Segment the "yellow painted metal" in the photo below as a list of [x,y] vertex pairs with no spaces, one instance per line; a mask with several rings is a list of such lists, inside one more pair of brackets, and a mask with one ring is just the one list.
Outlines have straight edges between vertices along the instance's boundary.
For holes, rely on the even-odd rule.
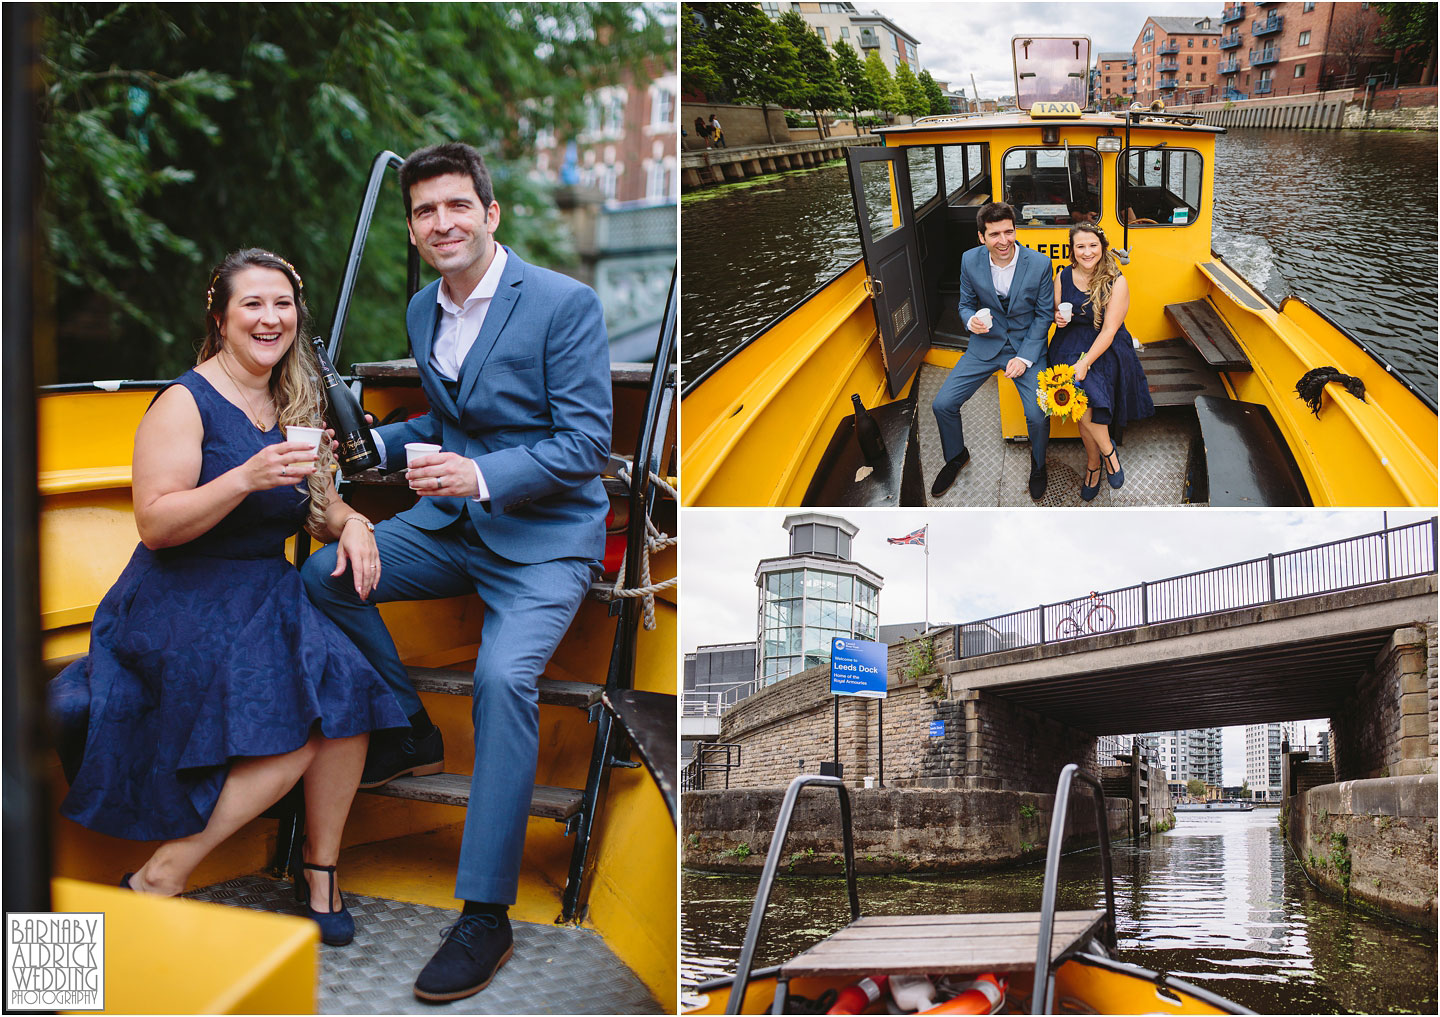
[[308,919],[170,898],[160,898],[71,879],[52,879],[53,908],[57,912],[103,912],[105,917],[105,1011],[109,1013],[200,1014],[293,1014],[317,1012],[318,927]]
[[[1165,313],[1164,306],[1209,298],[1230,325],[1256,370],[1220,376],[1230,397],[1264,404],[1275,417],[1318,505],[1435,505],[1437,497],[1436,413],[1347,337],[1297,299],[1253,313],[1227,292],[1226,285],[1262,298],[1222,266],[1212,252],[1215,128],[1142,121],[1130,128],[1130,147],[1196,151],[1201,159],[1201,208],[1188,225],[1132,225],[1126,234],[1118,204],[1120,153],[1101,153],[1102,205],[1100,223],[1113,247],[1128,243],[1129,262],[1123,269],[1132,297],[1125,325],[1141,344],[1176,337],[1180,331]],[[848,393],[859,392],[868,408],[886,401],[883,362],[862,262],[857,262],[750,340],[682,399],[684,504],[689,505],[798,505],[835,427],[850,413]],[[1043,146],[1040,123],[1025,114],[937,120],[880,131],[886,147],[979,144],[988,150],[992,180],[998,186],[1006,150]],[[1361,404],[1332,386],[1318,422],[1294,395],[1294,384],[1305,371],[1327,364],[1364,379],[1368,398]],[[1049,122],[1070,147],[1093,147],[1101,136],[1124,137],[1124,120],[1111,115]],[[1017,240],[1052,259],[1052,272],[1069,263],[1068,227],[1019,224]],[[1023,408],[1012,384],[1000,384],[1001,435],[1020,441],[1026,436]],[[1075,437],[1075,425],[1052,423],[1052,437]],[[892,175],[892,219],[899,213]]]

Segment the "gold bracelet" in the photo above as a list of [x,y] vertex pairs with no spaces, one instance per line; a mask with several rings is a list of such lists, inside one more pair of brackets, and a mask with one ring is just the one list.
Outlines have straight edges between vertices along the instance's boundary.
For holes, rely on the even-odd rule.
[[356,513],[349,516],[342,524],[341,529],[342,533],[344,528],[350,521],[360,520],[372,534],[376,531],[373,523],[361,514]]

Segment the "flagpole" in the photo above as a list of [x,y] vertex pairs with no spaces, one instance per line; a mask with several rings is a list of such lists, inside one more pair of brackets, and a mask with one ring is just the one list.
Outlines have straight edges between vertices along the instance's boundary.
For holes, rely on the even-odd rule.
[[929,553],[928,524],[925,524],[924,556],[925,554],[925,631],[927,635],[929,631],[928,590],[928,561]]

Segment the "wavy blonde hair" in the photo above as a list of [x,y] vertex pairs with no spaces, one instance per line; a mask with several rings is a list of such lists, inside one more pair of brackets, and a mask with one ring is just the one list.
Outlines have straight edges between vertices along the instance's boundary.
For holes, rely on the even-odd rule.
[[1096,329],[1102,328],[1104,310],[1112,294],[1115,283],[1122,275],[1117,258],[1111,253],[1108,239],[1099,225],[1086,223],[1073,226],[1069,232],[1071,251],[1070,263],[1073,270],[1077,265],[1074,254],[1074,242],[1078,233],[1087,232],[1097,237],[1102,245],[1101,258],[1087,288],[1089,303],[1093,309]]
[[[324,427],[322,396],[318,381],[320,372],[317,356],[306,337],[311,321],[300,275],[288,261],[264,249],[248,248],[228,254],[213,270],[207,298],[206,333],[198,352],[196,365],[218,356],[224,347],[221,332],[225,311],[233,294],[233,278],[247,268],[258,267],[280,271],[290,280],[297,307],[296,337],[290,348],[272,371],[269,382],[269,392],[276,408],[278,425]],[[334,467],[333,454],[327,443],[321,440],[317,473],[307,477],[310,505],[305,527],[320,540],[325,536],[325,512],[328,502],[326,481]]]

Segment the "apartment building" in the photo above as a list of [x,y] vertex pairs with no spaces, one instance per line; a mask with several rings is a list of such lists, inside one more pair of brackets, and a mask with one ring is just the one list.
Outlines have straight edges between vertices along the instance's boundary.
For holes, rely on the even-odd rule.
[[1192,779],[1198,779],[1210,786],[1221,787],[1223,776],[1220,727],[1198,729],[1156,732],[1141,737],[1151,741],[1155,747],[1156,763],[1165,770],[1171,782],[1183,783]]
[[1279,801],[1283,796],[1283,787],[1281,774],[1281,748],[1284,743],[1295,743],[1296,726],[1294,722],[1283,722],[1258,725],[1248,725],[1245,730],[1246,758],[1246,779],[1253,799],[1264,801]]
[[1147,105],[1159,97],[1169,104],[1179,101],[1201,101],[1192,96],[1208,93],[1218,97],[1219,42],[1221,31],[1213,18],[1165,17],[1146,17],[1131,51],[1136,77],[1133,99]]
[[918,53],[919,41],[889,19],[875,11],[865,14],[858,12],[854,4],[846,2],[779,2],[775,0],[766,0],[758,5],[774,20],[790,10],[799,14],[828,47],[843,40],[856,49],[863,61],[871,51],[877,51],[892,74],[903,61],[918,75],[921,69]]
[[1098,52],[1095,61],[1095,69],[1092,74],[1091,105],[1097,109],[1112,109],[1127,106],[1131,99],[1127,89],[1133,80],[1132,53],[1124,51]]
[[1369,68],[1391,56],[1374,44],[1383,19],[1371,3],[1307,2],[1285,3],[1227,2],[1219,20],[1223,29],[1219,44],[1224,55],[1219,67],[1222,83],[1221,98],[1234,100],[1275,95],[1293,95],[1332,89],[1363,86]]

